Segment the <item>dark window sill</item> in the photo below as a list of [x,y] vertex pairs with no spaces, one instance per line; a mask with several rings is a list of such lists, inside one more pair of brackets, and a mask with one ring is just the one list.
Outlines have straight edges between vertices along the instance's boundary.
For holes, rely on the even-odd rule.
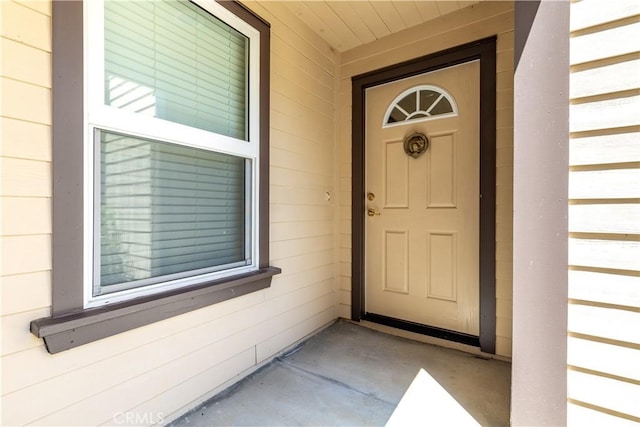
[[39,338],[43,338],[48,352],[53,354],[152,323],[269,287],[273,276],[282,272],[278,267],[267,267],[254,272],[209,282],[186,290],[174,291],[115,304],[32,321],[30,327],[32,333]]

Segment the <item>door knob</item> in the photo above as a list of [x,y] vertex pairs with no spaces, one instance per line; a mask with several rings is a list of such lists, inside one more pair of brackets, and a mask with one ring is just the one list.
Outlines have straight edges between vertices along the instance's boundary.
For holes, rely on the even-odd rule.
[[376,211],[372,208],[368,208],[367,213],[367,215],[371,217],[376,216],[382,215],[381,214],[381,213]]

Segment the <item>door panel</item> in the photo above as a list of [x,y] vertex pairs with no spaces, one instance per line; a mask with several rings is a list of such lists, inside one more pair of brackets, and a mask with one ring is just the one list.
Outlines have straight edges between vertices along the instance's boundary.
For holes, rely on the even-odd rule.
[[383,256],[384,254],[384,291],[396,292],[405,294],[408,293],[408,245],[408,234],[407,230],[385,230]]
[[[372,313],[479,336],[479,62],[474,61],[366,89],[366,149],[365,190],[374,196],[366,199],[365,238],[365,312]],[[397,123],[384,128],[383,120],[389,106],[398,95],[418,85],[433,85],[449,92],[457,104],[457,116]],[[404,152],[404,138],[419,131],[428,137],[430,144],[426,152],[416,159]],[[400,107],[407,112],[411,105],[405,105]]]
[[385,197],[384,208],[409,208],[409,157],[405,154],[402,140],[398,141],[394,141],[386,142],[383,163],[385,179],[383,193]]
[[427,253],[429,277],[428,278],[428,290],[427,297],[437,299],[456,302],[457,298],[457,288],[456,271],[457,267],[456,250],[456,233],[439,233],[429,232],[427,239]]
[[427,208],[456,208],[456,183],[455,158],[456,154],[455,143],[455,132],[448,132],[440,135],[431,135],[430,155],[427,158],[427,183],[426,187],[427,191]]

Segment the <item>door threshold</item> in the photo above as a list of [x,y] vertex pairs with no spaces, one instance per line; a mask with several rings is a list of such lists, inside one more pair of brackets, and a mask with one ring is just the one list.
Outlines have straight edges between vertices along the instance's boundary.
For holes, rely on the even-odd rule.
[[[497,359],[510,362],[510,358],[502,357],[489,353],[483,352],[479,347],[479,337],[469,336],[475,338],[475,344],[469,344],[440,337],[413,330],[414,329],[419,329],[415,326],[426,326],[418,324],[375,314],[367,313],[358,321],[352,321],[355,323],[374,330],[392,335],[403,337],[411,340],[453,349],[472,354],[476,356],[488,359]],[[400,326],[407,323],[413,325],[413,329],[408,329]]]
[[475,347],[480,347],[480,342],[479,337],[467,334],[445,329],[426,325],[386,316],[372,313],[365,313],[362,319],[392,327],[405,330],[416,333],[459,343]]
[[344,319],[355,324],[380,332],[404,338],[411,340],[441,347],[448,348],[464,352],[483,359],[493,359],[509,363],[513,362],[511,357],[490,353],[484,352],[478,347],[447,340],[402,329],[397,328],[374,322],[362,318],[358,321],[349,319]]

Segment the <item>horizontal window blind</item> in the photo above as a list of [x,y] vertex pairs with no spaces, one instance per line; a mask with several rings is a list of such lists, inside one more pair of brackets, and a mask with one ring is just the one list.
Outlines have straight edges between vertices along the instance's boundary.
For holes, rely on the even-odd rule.
[[100,236],[99,273],[93,290],[96,295],[249,264],[246,237],[248,232],[245,219],[248,198],[246,178],[247,160],[237,157],[189,147],[127,136],[104,131],[97,131],[100,154],[100,221]]
[[189,1],[105,1],[105,104],[115,107],[244,140],[248,140],[248,38]]

